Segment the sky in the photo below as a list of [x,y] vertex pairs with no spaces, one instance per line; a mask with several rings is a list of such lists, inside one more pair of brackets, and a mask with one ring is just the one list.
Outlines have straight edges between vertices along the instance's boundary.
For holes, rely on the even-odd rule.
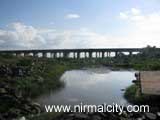
[[0,49],[42,49],[83,48],[128,48],[130,47],[135,48],[140,47],[144,47],[148,45],[160,47],[160,0],[0,0]]

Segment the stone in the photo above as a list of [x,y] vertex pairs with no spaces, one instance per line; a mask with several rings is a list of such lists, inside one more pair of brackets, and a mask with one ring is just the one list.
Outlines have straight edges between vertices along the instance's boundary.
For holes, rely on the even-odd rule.
[[160,112],[157,112],[157,116],[159,116],[160,118]]
[[100,116],[96,115],[95,114],[92,118],[92,120],[102,120],[102,118]]
[[133,113],[133,118],[141,118],[142,116],[142,114],[138,112],[134,112],[136,113]]
[[137,118],[137,120],[143,120],[143,118]]
[[107,117],[108,116],[104,113],[102,112],[98,113],[103,117]]
[[88,119],[90,117],[88,115],[81,113],[75,113],[74,117],[80,119]]
[[152,120],[156,120],[157,117],[156,114],[150,113],[145,113],[145,115],[148,119]]
[[123,111],[122,115],[120,115],[126,118],[128,117],[128,115],[126,111]]
[[69,117],[73,117],[74,115],[74,113],[72,113],[68,114]]
[[24,116],[19,119],[17,120],[26,120],[26,118]]
[[120,120],[119,117],[121,116],[117,116],[113,113],[110,113],[109,119],[107,120]]

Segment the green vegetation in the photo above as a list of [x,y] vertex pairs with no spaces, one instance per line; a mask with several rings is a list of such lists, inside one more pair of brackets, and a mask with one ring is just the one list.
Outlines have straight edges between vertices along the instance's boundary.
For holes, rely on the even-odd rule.
[[134,104],[141,104],[145,105],[146,104],[152,106],[160,106],[159,100],[160,102],[160,97],[155,95],[148,95],[142,94],[141,95],[140,90],[139,86],[138,86],[134,84],[134,85],[129,86],[126,90],[124,95],[126,99],[130,102]]
[[[156,47],[147,46],[147,47],[143,49],[143,51],[139,54],[131,56],[133,57],[127,58],[126,56],[122,57],[121,61],[127,61],[127,65],[130,67],[135,69],[136,70],[143,70],[147,71],[151,70],[153,71],[160,70],[160,50],[157,50]],[[146,104],[155,105],[159,105],[160,96],[148,95],[140,94],[140,86],[136,85],[130,85],[126,90],[124,95],[127,100],[132,103],[137,104]],[[147,102],[150,101],[152,102]]]
[[143,99],[148,99],[148,96],[141,95],[140,92],[140,88],[138,86],[134,84],[134,85],[129,86],[126,90],[125,94],[124,95],[125,97],[129,102],[137,104],[138,102],[140,104],[141,103],[145,100]]
[[[23,96],[34,97],[45,91],[58,88],[64,84],[60,81],[59,82],[59,78],[63,72],[67,69],[67,66],[59,64],[55,64],[53,61],[53,63],[46,60],[33,60],[29,58],[20,58],[22,59],[17,59],[15,63],[8,67],[18,66],[22,68],[25,68],[29,70],[29,71],[28,75],[12,77],[6,76],[8,77],[7,79],[9,80],[16,81],[14,82],[16,83],[12,84],[14,88],[16,88],[21,92]],[[6,77],[2,77],[1,80],[6,80],[6,79]],[[4,61],[8,63],[10,61]],[[11,62],[15,62],[14,60]]]
[[24,57],[18,57],[10,56],[10,58],[6,55],[1,55],[0,58],[0,66],[5,66],[6,69],[11,69],[17,67],[25,70],[28,72],[23,74],[25,75],[19,76],[8,76],[10,75],[1,76],[0,81],[5,81],[7,80],[14,81],[14,84],[13,82],[9,83],[11,87],[16,88],[16,91],[19,91],[22,96],[27,97],[35,97],[48,91],[55,90],[55,89],[63,87],[64,84],[62,80],[61,82],[59,79],[63,73],[67,70],[85,67],[92,67],[100,65],[102,61],[100,60],[94,61],[96,60],[88,60],[80,59],[82,60],[64,59],[58,59],[38,58],[27,57],[23,58]]
[[[72,59],[55,59],[43,58],[21,57],[16,57],[9,54],[0,55],[0,66],[4,66],[5,65],[7,69],[14,68],[18,67],[19,68],[25,71],[21,76],[11,75],[2,75],[0,78],[1,84],[3,83],[12,88],[16,91],[16,94],[20,95],[25,98],[32,98],[40,95],[46,92],[55,90],[64,86],[64,82],[59,79],[63,73],[67,70],[80,68],[84,67],[88,67],[103,66],[101,65],[117,68],[132,68],[138,70],[160,70],[160,51],[153,47],[148,46],[140,53],[135,55],[129,56],[122,53],[119,53],[117,57],[114,57],[102,59],[80,59],[76,60]],[[140,95],[139,92],[140,88],[135,85],[131,85],[133,86],[128,87],[125,93],[125,98],[126,96],[127,100],[133,103],[143,103],[149,100],[157,101],[157,97],[144,95]],[[0,111],[7,111],[11,107],[10,102],[5,101],[5,104],[2,104]],[[32,119],[43,119],[51,116],[46,113],[44,113],[39,117],[35,117]],[[2,99],[0,99],[0,103],[4,103]],[[5,91],[2,89],[0,89],[0,92]],[[12,107],[16,107],[17,106],[12,106]]]

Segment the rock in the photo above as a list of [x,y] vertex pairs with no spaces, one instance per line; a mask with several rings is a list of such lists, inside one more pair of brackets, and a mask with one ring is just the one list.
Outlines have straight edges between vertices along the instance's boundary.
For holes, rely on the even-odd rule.
[[102,112],[98,113],[103,117],[107,117],[108,116],[104,113]]
[[74,113],[71,113],[67,115],[70,117],[74,117]]
[[80,119],[88,119],[89,117],[89,116],[83,113],[75,113],[74,117]]
[[110,113],[109,119],[107,120],[120,120],[119,117],[121,116],[117,116],[113,113]]
[[135,112],[135,114],[134,112],[132,117],[135,118],[141,118],[142,117],[142,113]]
[[120,120],[128,120],[128,118],[120,117]]
[[126,111],[123,111],[122,115],[120,115],[126,118],[128,117],[128,115]]
[[95,114],[92,118],[92,120],[102,120],[102,118],[100,116],[96,115]]
[[137,120],[143,120],[143,118],[137,118]]
[[152,120],[156,120],[157,117],[156,114],[150,113],[145,113],[145,115],[148,119]]
[[24,116],[19,119],[17,120],[26,120],[26,118]]
[[144,119],[146,118],[144,114],[142,117],[143,120],[146,120]]
[[160,118],[160,112],[157,112],[157,116],[159,116]]

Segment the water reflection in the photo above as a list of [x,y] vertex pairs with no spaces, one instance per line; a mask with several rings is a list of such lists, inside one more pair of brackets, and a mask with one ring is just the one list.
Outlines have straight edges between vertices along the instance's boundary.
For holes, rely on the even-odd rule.
[[105,102],[105,103],[110,104],[114,103],[123,104],[127,104],[127,102],[124,98],[121,89],[128,87],[131,83],[131,82],[134,78],[134,75],[135,71],[112,71],[106,68],[101,67],[103,68],[86,69],[80,70],[75,70],[67,71],[62,75],[61,80],[65,82],[65,87],[56,92],[51,93],[46,95],[42,95],[38,100],[42,105],[47,104],[71,104],[71,105],[75,104],[79,104],[82,102],[88,104],[101,104]]

